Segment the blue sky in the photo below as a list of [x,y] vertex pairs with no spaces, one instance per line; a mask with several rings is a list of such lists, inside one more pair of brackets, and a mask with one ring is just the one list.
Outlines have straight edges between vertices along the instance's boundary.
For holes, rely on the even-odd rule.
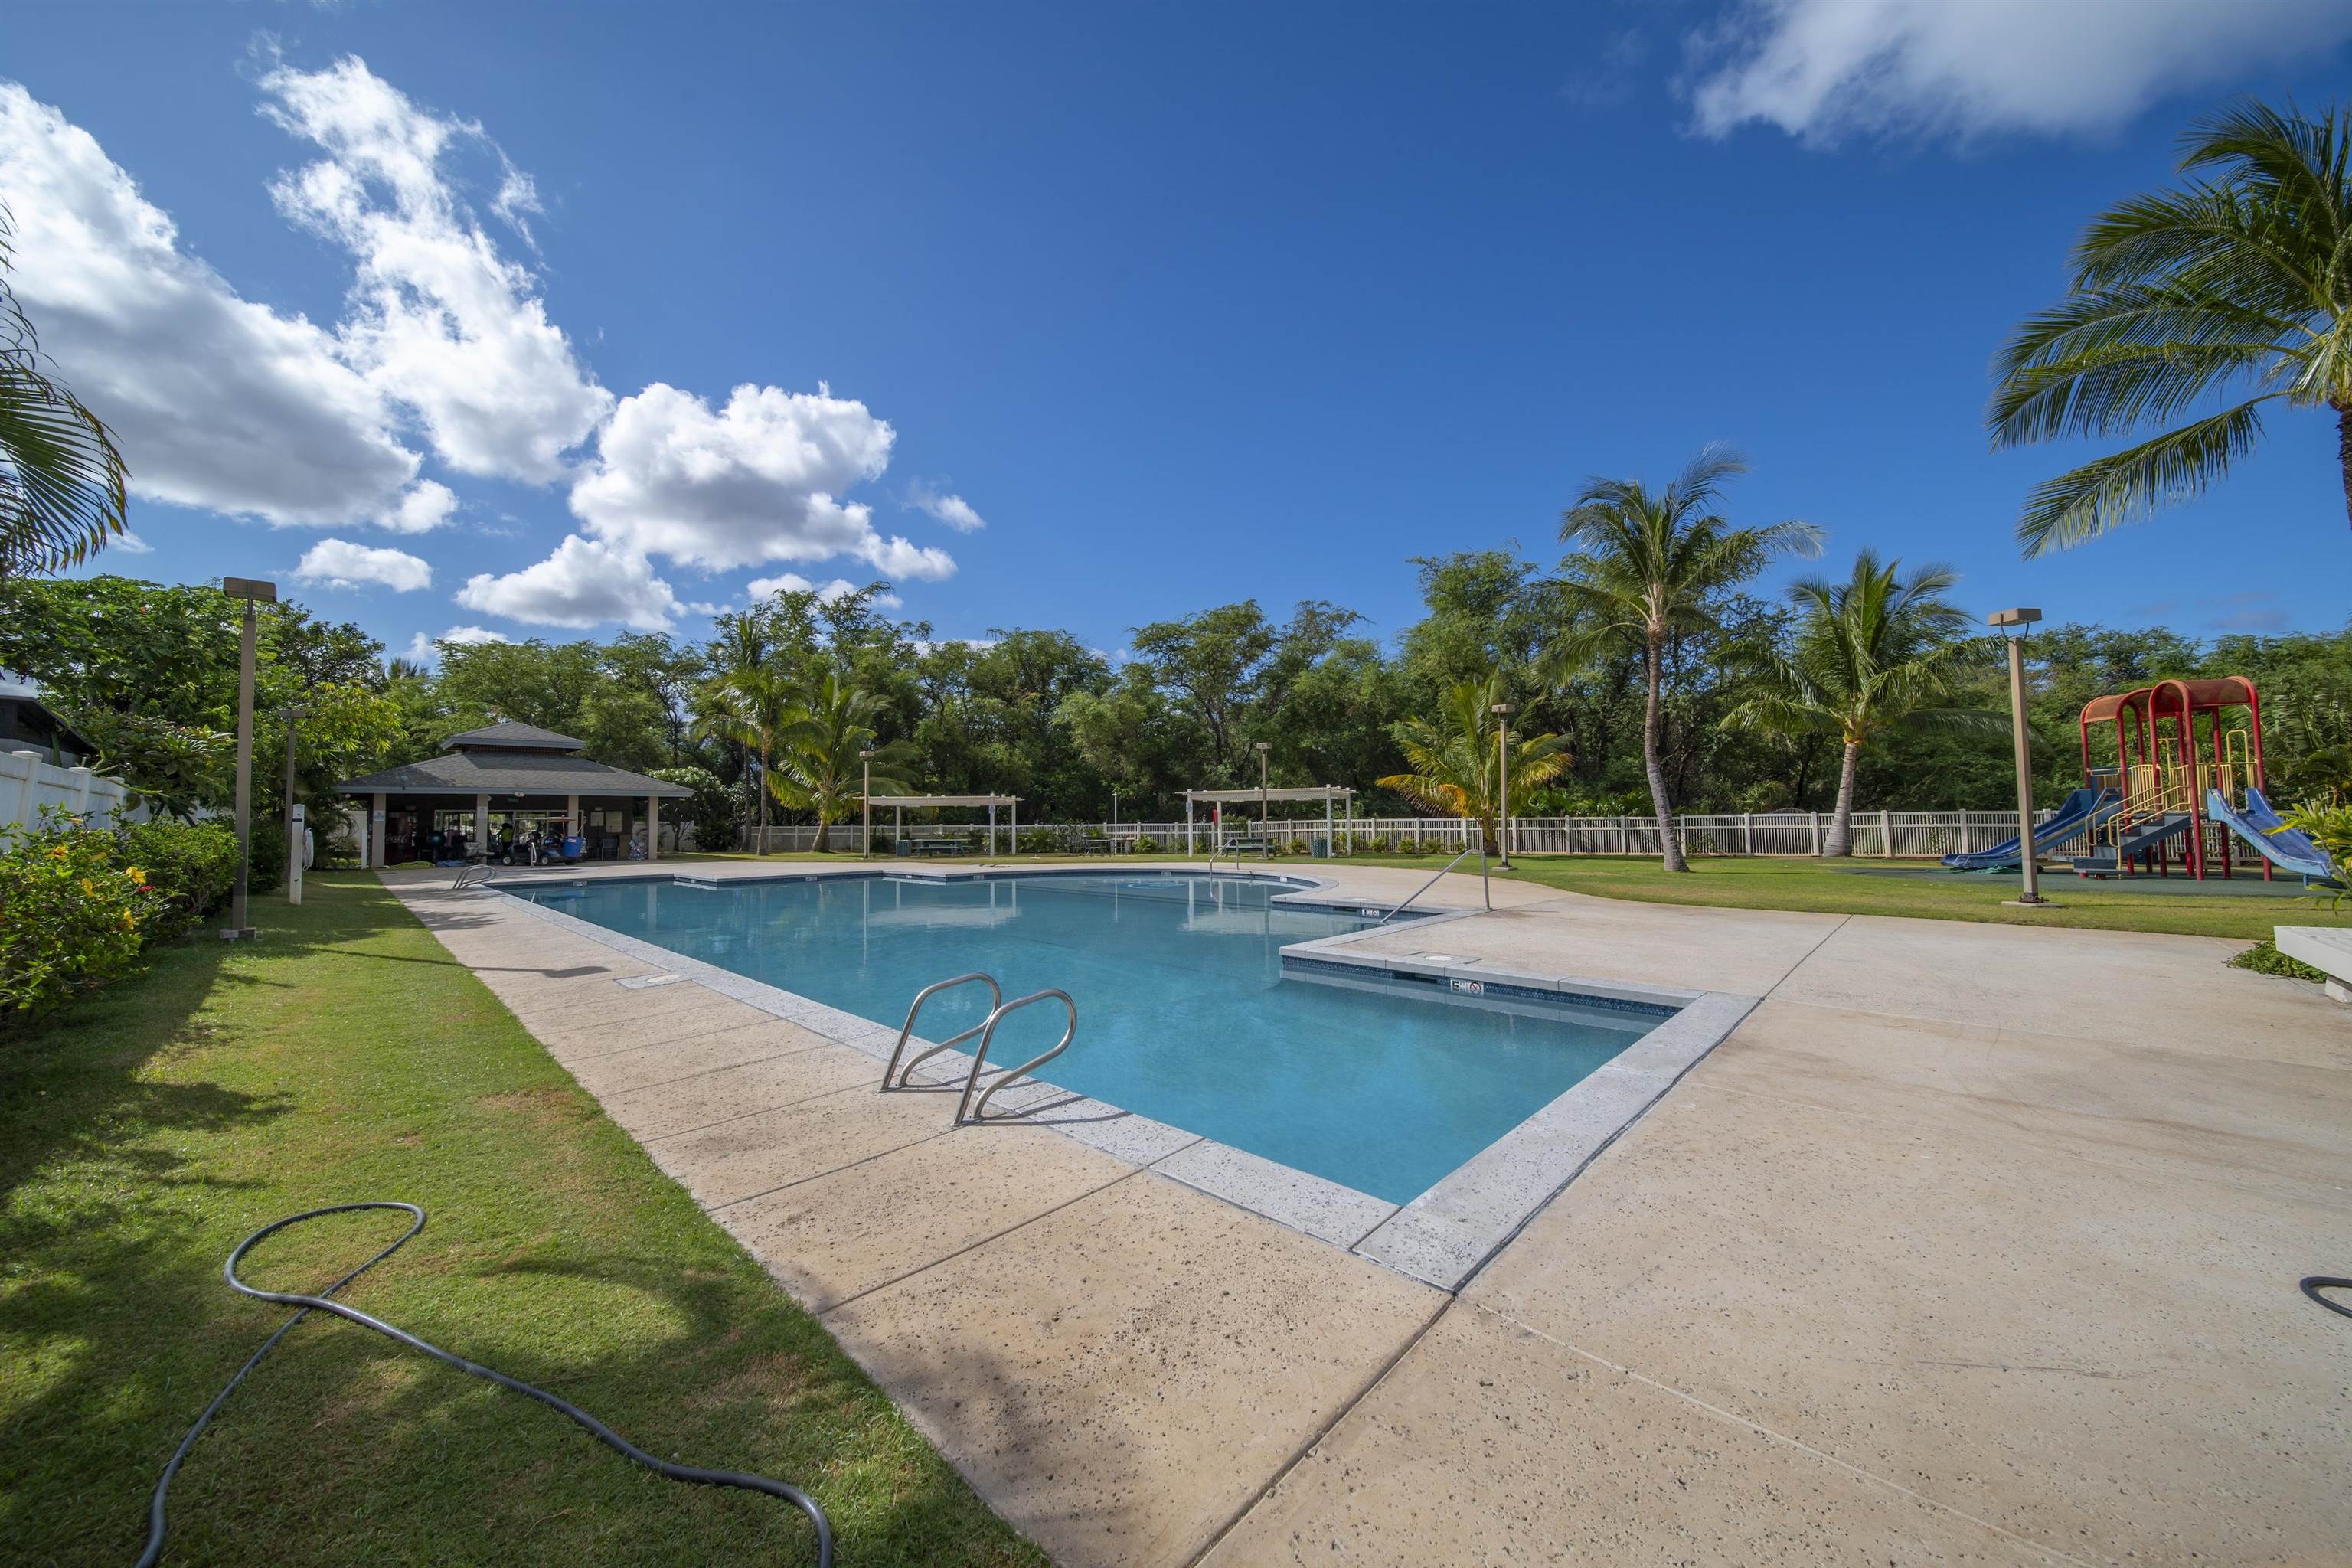
[[2020,316],[2056,297],[2070,240],[2097,206],[2168,179],[2174,137],[2190,116],[2238,91],[2325,104],[2340,81],[2352,5],[2312,0],[1947,6],[1926,0],[1696,1],[1565,7],[958,7],[32,6],[15,10],[0,92],[0,188],[20,226],[18,287],[67,378],[125,434],[143,554],[110,551],[99,567],[177,580],[253,574],[402,648],[461,626],[515,638],[660,626],[694,637],[755,582],[892,579],[904,609],[949,637],[1055,625],[1115,652],[1133,625],[1238,598],[1339,600],[1392,635],[1416,615],[1412,556],[1507,543],[1549,560],[1559,511],[1589,474],[1665,476],[1709,440],[1749,455],[1734,516],[1823,524],[1834,569],[1858,546],[1958,564],[1969,606],[2038,603],[2053,616],[2216,632],[2340,626],[2352,550],[2326,419],[2282,414],[2263,455],[2209,498],[2062,556],[2024,563],[2011,533],[2024,492],[2081,452],[1989,453],[1980,421],[1990,355]]

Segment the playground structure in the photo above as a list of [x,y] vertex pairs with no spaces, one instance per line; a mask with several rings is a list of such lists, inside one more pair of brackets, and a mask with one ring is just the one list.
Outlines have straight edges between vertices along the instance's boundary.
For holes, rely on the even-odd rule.
[[[2084,783],[2035,833],[2037,853],[2053,853],[2072,841],[2084,848],[2068,858],[2079,877],[2168,875],[2176,863],[2191,878],[2203,880],[2216,866],[2224,879],[2235,876],[2234,837],[2252,847],[2266,881],[2281,868],[2313,881],[2332,881],[2341,874],[2305,837],[2286,827],[2266,798],[2260,695],[2251,679],[2232,676],[2210,679],[2169,679],[2089,700],[2077,717]],[[1942,858],[1954,870],[2012,870],[2020,864],[2020,842],[2013,838],[1985,851]],[[2103,729],[2113,733],[2114,764],[2095,766],[2093,736]],[[2242,727],[2228,722],[2236,709],[2246,714]]]
[[[2215,820],[2210,803],[2216,799],[2232,806],[2263,785],[2260,700],[2252,682],[2241,676],[2198,679],[2167,679],[2133,690],[2094,698],[2080,712],[2078,730],[2085,782],[2113,788],[2117,803],[2091,830],[2089,852],[2073,858],[2074,868],[2081,877],[2169,873],[2176,858],[2189,876],[2202,880],[2217,859],[2225,879],[2235,874],[2228,824]],[[2112,727],[2116,764],[2111,769],[2093,767],[2092,731],[2101,725]],[[2231,727],[2224,720],[2234,708],[2246,710],[2245,728]],[[2274,874],[2268,858],[2261,862],[2265,880]],[[2209,822],[2222,831],[2209,835]]]

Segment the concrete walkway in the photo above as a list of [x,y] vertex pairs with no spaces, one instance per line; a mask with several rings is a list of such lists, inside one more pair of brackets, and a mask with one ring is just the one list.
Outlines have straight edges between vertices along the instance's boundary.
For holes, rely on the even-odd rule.
[[[1497,883],[1497,912],[1370,944],[1545,966],[1602,979],[1757,994],[1759,1009],[1454,1297],[1045,1130],[1006,1126],[950,1133],[938,1096],[879,1096],[874,1059],[688,982],[625,988],[650,969],[494,898],[446,892],[446,874],[386,878],[583,1084],[865,1363],[990,1502],[1063,1563],[2352,1563],[2352,1325],[2297,1294],[2301,1274],[2352,1271],[2352,1021],[2314,987],[2222,967],[2234,944],[2200,939],[1641,905]],[[1349,897],[1393,900],[1419,879],[1390,868],[1339,868]],[[774,873],[749,863],[699,863],[695,876]],[[1475,879],[1454,879],[1446,902],[1475,905]]]

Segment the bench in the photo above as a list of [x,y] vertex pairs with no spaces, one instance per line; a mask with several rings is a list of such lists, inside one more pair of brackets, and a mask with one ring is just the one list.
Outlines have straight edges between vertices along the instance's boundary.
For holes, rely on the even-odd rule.
[[2352,931],[2338,928],[2275,926],[2273,942],[2279,952],[2317,969],[2329,977],[2325,983],[2326,994],[2340,1003],[2352,1003]]
[[1098,854],[1107,856],[1115,852],[1116,847],[1111,839],[1105,836],[1097,835],[1079,837],[1076,852],[1088,855]]
[[1269,842],[1265,837],[1254,836],[1224,839],[1216,852],[1219,858],[1254,854],[1263,858],[1270,855]]
[[964,840],[958,838],[938,837],[917,837],[908,840],[910,852],[916,858],[929,856],[959,856],[969,852]]

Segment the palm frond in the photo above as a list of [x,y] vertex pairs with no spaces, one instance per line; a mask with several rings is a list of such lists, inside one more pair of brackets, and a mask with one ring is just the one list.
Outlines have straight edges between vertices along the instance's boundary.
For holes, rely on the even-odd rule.
[[2253,449],[2263,432],[2259,405],[2274,395],[2265,395],[2116,453],[2092,460],[2034,489],[2017,525],[2016,533],[2029,558],[2078,544],[2166,505],[2199,494]]

